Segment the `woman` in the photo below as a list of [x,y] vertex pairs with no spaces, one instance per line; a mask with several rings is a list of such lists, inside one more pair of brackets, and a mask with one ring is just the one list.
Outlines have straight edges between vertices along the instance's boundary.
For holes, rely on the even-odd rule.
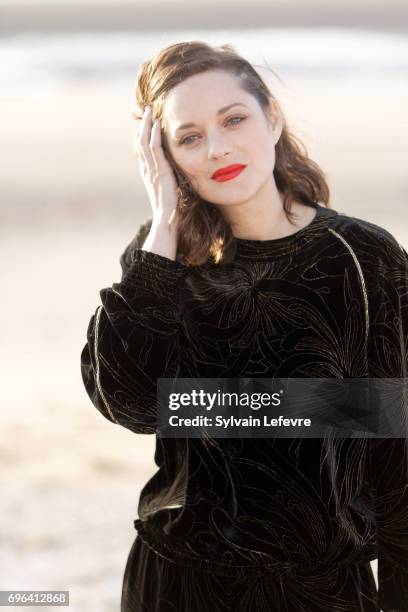
[[[171,45],[140,67],[135,98],[144,115],[136,117],[136,150],[153,215],[121,255],[122,281],[100,291],[101,303],[89,323],[86,344],[81,355],[82,378],[90,399],[106,418],[137,433],[157,434],[156,390],[158,378],[406,378],[408,342],[408,255],[389,232],[373,224],[329,208],[329,190],[322,172],[289,131],[278,103],[253,67],[228,45],[214,48],[198,41]],[[206,439],[156,437],[155,461],[159,469],[142,490],[135,527],[138,532],[128,558],[123,581],[121,611],[342,611],[408,611],[408,458],[405,438]],[[379,570],[379,595],[369,562],[377,557]]]

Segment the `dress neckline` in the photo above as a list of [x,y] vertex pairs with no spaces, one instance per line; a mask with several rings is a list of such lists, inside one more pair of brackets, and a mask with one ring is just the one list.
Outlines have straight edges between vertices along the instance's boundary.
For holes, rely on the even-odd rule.
[[267,256],[271,254],[284,254],[301,249],[315,242],[325,233],[330,222],[338,213],[332,209],[315,202],[312,206],[316,209],[316,213],[312,220],[304,227],[289,235],[280,238],[263,240],[239,238],[235,237],[234,239],[236,246],[236,254],[237,258],[246,257],[252,258],[258,256]]

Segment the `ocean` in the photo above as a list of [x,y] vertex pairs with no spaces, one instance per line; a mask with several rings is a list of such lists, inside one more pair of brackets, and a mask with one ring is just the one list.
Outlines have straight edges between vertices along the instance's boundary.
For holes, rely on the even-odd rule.
[[335,87],[340,95],[350,93],[350,88],[376,90],[393,95],[408,87],[408,38],[399,32],[334,28],[267,28],[250,30],[195,30],[166,32],[148,31],[131,33],[116,31],[107,33],[79,32],[48,34],[26,32],[0,37],[0,89],[3,96],[15,96],[22,92],[41,97],[57,92],[68,83],[104,83],[126,88],[135,78],[139,64],[167,45],[186,40],[200,40],[213,44],[229,43],[250,61],[256,64],[265,78],[275,78],[269,70],[269,65],[288,86],[313,87]]

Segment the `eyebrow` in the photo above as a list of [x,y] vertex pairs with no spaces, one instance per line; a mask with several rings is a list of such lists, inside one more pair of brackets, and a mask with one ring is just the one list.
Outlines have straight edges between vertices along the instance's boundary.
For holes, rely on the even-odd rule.
[[[233,103],[223,107],[217,111],[217,115],[220,115],[224,113],[232,107],[237,106],[243,106],[247,108],[246,104],[240,103]],[[175,132],[177,132],[188,128],[193,127],[197,124],[191,123],[185,123],[176,128]]]

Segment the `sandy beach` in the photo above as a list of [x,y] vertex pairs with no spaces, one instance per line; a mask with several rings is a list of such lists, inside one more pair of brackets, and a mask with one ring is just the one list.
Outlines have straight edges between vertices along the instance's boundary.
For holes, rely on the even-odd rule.
[[[2,196],[0,253],[3,279],[1,368],[4,378],[0,457],[3,465],[2,544],[0,555],[2,589],[70,589],[73,612],[116,612],[119,608],[121,582],[127,555],[135,536],[133,525],[140,489],[156,470],[153,460],[154,436],[138,436],[105,420],[91,404],[82,385],[79,360],[89,319],[99,304],[99,290],[120,279],[119,257],[141,223],[151,215],[149,205],[131,148],[131,125],[130,112],[132,81],[120,86],[90,78],[79,82],[69,81],[58,88],[4,96],[0,101],[2,163],[0,185]],[[288,123],[307,146],[310,156],[323,167],[332,191],[332,208],[385,227],[407,248],[408,224],[406,167],[408,131],[406,113],[408,90],[394,94],[380,83],[374,93],[363,88],[344,91],[323,81],[290,81],[291,88],[280,96]]]

